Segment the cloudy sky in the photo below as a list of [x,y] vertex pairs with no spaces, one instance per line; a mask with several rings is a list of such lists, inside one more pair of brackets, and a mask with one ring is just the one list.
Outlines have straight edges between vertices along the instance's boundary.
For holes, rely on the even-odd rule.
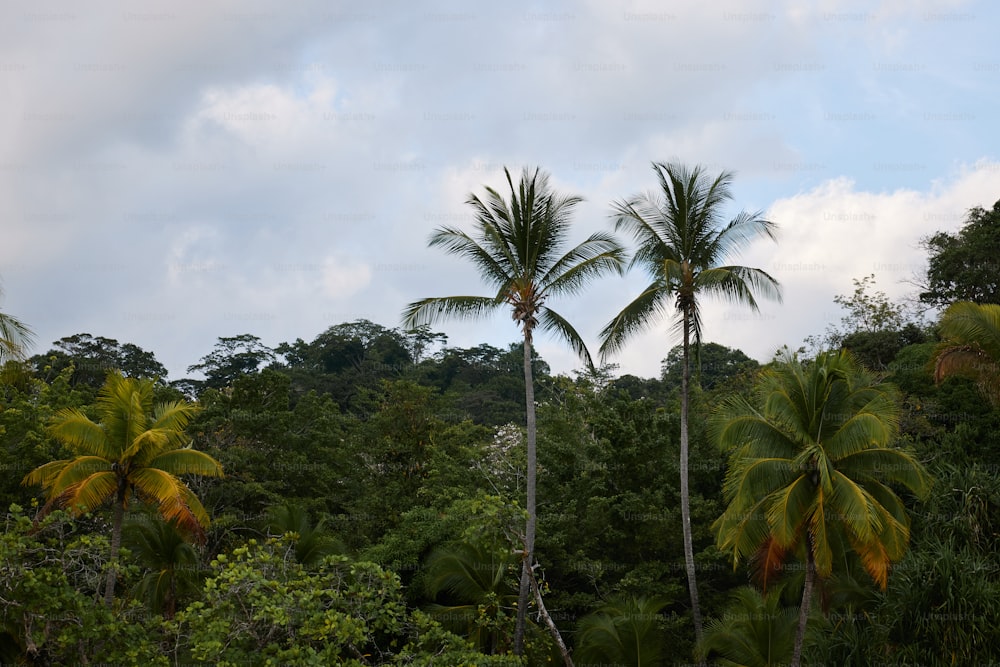
[[[176,380],[222,337],[252,332],[270,346],[300,337],[309,341],[330,325],[362,318],[395,327],[406,303],[426,296],[484,293],[473,268],[425,244],[438,224],[471,225],[466,195],[503,184],[502,168],[540,165],[559,190],[586,197],[576,214],[577,239],[609,226],[609,202],[655,188],[651,161],[679,161],[735,171],[736,209],[762,210],[782,228],[779,243],[758,243],[741,259],[774,274],[785,286],[784,304],[766,303],[758,315],[723,304],[707,305],[706,337],[765,360],[781,345],[795,346],[841,317],[832,297],[852,291],[852,279],[875,273],[878,287],[897,298],[909,293],[926,260],[918,239],[937,230],[957,230],[968,208],[1000,200],[1000,51],[994,37],[1000,11],[992,3],[934,0],[740,2],[583,0],[578,2],[251,2],[77,3],[5,3],[0,12],[0,278],[5,293],[0,308],[35,328],[39,353],[60,337],[86,331],[153,350]],[[639,274],[606,279],[578,298],[553,303],[597,349],[597,331],[646,284]],[[614,359],[624,372],[653,377],[673,340],[663,321]],[[445,322],[436,327],[456,346],[512,343],[519,333],[507,317],[474,324]],[[563,346],[543,338],[540,351],[559,373],[579,366]]]

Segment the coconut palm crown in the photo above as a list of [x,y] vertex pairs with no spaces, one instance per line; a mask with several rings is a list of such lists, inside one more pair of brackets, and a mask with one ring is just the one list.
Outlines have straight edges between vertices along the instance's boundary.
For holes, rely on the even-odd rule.
[[[178,475],[222,476],[222,466],[209,455],[191,448],[183,430],[198,408],[185,400],[153,404],[154,381],[146,379],[126,378],[112,371],[99,392],[96,405],[101,422],[95,422],[77,408],[65,408],[54,415],[48,429],[50,434],[72,450],[77,456],[41,465],[22,480],[25,485],[41,485],[48,498],[43,513],[56,506],[65,507],[76,513],[93,511],[110,502],[114,511],[112,530],[112,564],[117,556],[120,545],[124,513],[133,497],[151,505],[164,520],[174,522],[177,527],[201,537],[210,520],[200,501]],[[110,606],[114,587],[114,569],[112,565],[105,591],[106,601]]]

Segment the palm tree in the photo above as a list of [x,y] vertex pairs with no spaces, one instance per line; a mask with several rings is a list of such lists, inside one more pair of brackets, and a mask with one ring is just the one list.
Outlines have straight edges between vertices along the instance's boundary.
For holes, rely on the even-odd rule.
[[958,375],[973,378],[982,392],[994,405],[1000,405],[1000,304],[977,304],[970,302],[956,302],[947,308],[940,322],[940,335],[943,341],[935,354],[934,380],[940,382],[949,375]]
[[154,517],[141,515],[141,520],[127,523],[123,530],[123,541],[149,571],[138,583],[134,591],[135,597],[146,601],[151,611],[162,613],[165,619],[172,619],[176,612],[179,600],[185,596],[197,593],[202,573],[198,568],[198,553],[175,521],[167,522]]
[[764,271],[726,263],[757,237],[775,238],[775,225],[757,213],[742,212],[727,222],[723,219],[723,207],[731,198],[732,173],[724,171],[712,179],[700,165],[692,169],[676,164],[653,163],[661,189],[658,194],[645,194],[614,204],[615,229],[630,233],[639,246],[628,267],[640,266],[652,279],[650,285],[609,323],[601,333],[603,357],[622,348],[629,337],[650,325],[672,306],[678,317],[677,326],[681,334],[683,359],[681,383],[680,480],[681,508],[686,570],[697,643],[702,641],[702,623],[696,581],[691,528],[688,477],[688,415],[692,338],[696,351],[702,340],[701,297],[717,297],[758,310],[756,294],[780,300],[780,289],[776,280]]
[[326,532],[325,520],[321,519],[314,526],[305,508],[292,502],[286,502],[270,507],[267,514],[267,527],[269,532],[281,536],[291,534],[294,538],[294,551],[297,562],[307,567],[316,566],[325,556],[344,553],[346,549],[342,542]]
[[569,230],[571,212],[582,199],[575,196],[560,196],[551,189],[547,173],[525,169],[516,188],[506,167],[504,171],[510,191],[509,200],[487,186],[485,199],[472,194],[466,202],[474,208],[476,223],[474,236],[454,227],[439,228],[430,236],[430,245],[469,259],[475,264],[485,282],[497,290],[493,296],[458,296],[429,298],[409,304],[404,313],[405,328],[429,324],[443,317],[478,318],[504,307],[510,308],[512,319],[521,326],[523,341],[527,444],[526,499],[527,517],[515,639],[515,653],[521,656],[534,552],[536,518],[536,434],[534,388],[531,363],[533,334],[536,327],[561,337],[592,368],[592,361],[583,340],[570,323],[546,304],[550,297],[577,293],[592,279],[608,271],[621,271],[626,251],[610,234],[596,233],[564,254],[560,254]]
[[909,542],[909,518],[902,501],[888,484],[898,484],[921,496],[929,491],[930,481],[922,465],[911,454],[892,446],[897,433],[900,412],[898,392],[892,385],[880,384],[877,376],[860,366],[847,351],[823,353],[806,366],[789,355],[761,376],[753,401],[736,395],[723,402],[711,423],[721,445],[732,451],[723,489],[728,508],[713,525],[720,550],[732,551],[734,567],[745,559],[755,559],[761,570],[777,570],[796,551],[804,552],[806,570],[792,665],[799,665],[815,580],[830,578],[838,551],[850,548],[858,554],[865,570],[884,591],[890,564],[903,557]]
[[[0,312],[0,365],[9,360],[22,360],[26,349],[34,343],[34,334],[30,328],[15,317]],[[0,299],[3,295],[3,290],[0,286]]]
[[751,586],[740,587],[732,593],[731,602],[722,618],[710,621],[707,626],[703,644],[697,648],[703,659],[712,658],[716,664],[732,667],[770,667],[787,664],[793,652],[798,608],[782,606],[782,585],[777,585],[765,594]]
[[509,630],[510,613],[516,601],[516,591],[512,576],[516,564],[509,549],[495,548],[485,543],[471,542],[453,542],[439,547],[432,551],[426,562],[427,571],[426,588],[432,600],[445,592],[451,604],[434,604],[427,611],[454,632],[467,636],[478,650],[489,653],[502,653],[511,647],[504,645],[504,629]]
[[578,629],[579,634],[577,656],[582,664],[595,664],[649,666],[662,664],[664,644],[658,625],[661,610],[669,603],[664,598],[623,597],[609,601],[581,620]]
[[184,473],[222,477],[221,465],[209,455],[191,448],[183,430],[198,408],[185,400],[153,404],[154,381],[146,379],[125,378],[117,372],[111,372],[99,392],[96,405],[101,423],[96,423],[76,408],[65,408],[54,415],[48,430],[52,436],[70,448],[77,456],[42,465],[27,475],[21,483],[27,485],[40,484],[48,495],[43,513],[58,505],[79,513],[92,511],[110,501],[113,506],[111,557],[105,590],[105,603],[112,604],[116,575],[115,564],[120,548],[124,513],[134,495],[141,501],[151,504],[160,516],[202,539],[210,519],[198,498],[178,476]]

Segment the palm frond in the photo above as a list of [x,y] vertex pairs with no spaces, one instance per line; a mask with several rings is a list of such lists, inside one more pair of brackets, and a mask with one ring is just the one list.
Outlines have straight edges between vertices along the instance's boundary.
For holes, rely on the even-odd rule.
[[92,511],[109,501],[113,501],[118,491],[118,476],[113,472],[97,472],[65,489],[55,500],[55,504],[69,509],[74,512],[85,512]]
[[576,294],[587,282],[608,272],[622,273],[625,262],[626,251],[611,235],[597,233],[593,235],[558,259],[541,279],[542,290],[549,295]]
[[10,360],[24,360],[26,350],[34,345],[35,335],[31,329],[17,318],[0,312],[0,363]]
[[469,259],[478,269],[489,285],[500,287],[510,282],[516,273],[517,265],[506,244],[494,228],[488,226],[481,230],[484,240],[492,250],[501,252],[500,258],[491,253],[478,242],[461,230],[450,227],[444,227],[434,232],[429,241],[430,247],[443,247],[446,252]]
[[186,474],[190,474],[213,477],[224,477],[221,464],[211,456],[201,451],[185,448],[187,449],[178,449],[166,452],[150,460],[145,466],[167,472],[174,476]]
[[153,468],[144,468],[134,471],[130,479],[140,499],[155,505],[159,514],[167,521],[175,521],[183,528],[197,535],[209,522],[209,518],[200,502],[183,482],[175,476],[165,471]]
[[411,303],[406,308],[404,312],[404,326],[411,328],[424,324],[431,324],[448,317],[457,317],[463,319],[478,319],[499,308],[503,303],[502,295],[495,297],[466,296],[446,297],[434,297]]
[[538,326],[542,331],[554,334],[566,342],[577,355],[586,365],[589,370],[593,371],[594,367],[592,359],[582,338],[572,325],[559,314],[547,307],[542,306],[538,320]]
[[726,261],[748,248],[753,242],[763,238],[773,241],[777,241],[777,226],[774,222],[764,219],[761,212],[752,213],[743,211],[717,232],[712,239],[707,253],[721,261]]
[[22,480],[21,484],[25,486],[41,485],[45,491],[51,488],[55,480],[61,473],[71,459],[53,461],[42,465],[29,472]]
[[627,339],[636,333],[651,326],[655,317],[663,314],[667,307],[665,302],[668,295],[665,285],[660,281],[656,281],[651,284],[637,297],[620,312],[600,333],[601,344],[600,353],[602,359],[623,348]]
[[976,380],[983,394],[995,405],[1000,405],[1000,304],[977,304],[970,302],[957,302],[948,307],[941,319],[940,332],[943,341],[936,351],[934,357],[934,376],[937,383],[950,375],[960,375]]
[[70,460],[58,462],[63,464],[57,475],[50,478],[49,483],[49,496],[53,497],[62,493],[67,489],[80,483],[97,473],[112,471],[112,462],[101,457],[89,456],[81,456]]
[[95,423],[81,411],[75,408],[65,408],[60,410],[53,416],[47,429],[50,435],[80,454],[99,456],[113,460],[118,460],[122,453],[107,436],[105,429],[100,425]]

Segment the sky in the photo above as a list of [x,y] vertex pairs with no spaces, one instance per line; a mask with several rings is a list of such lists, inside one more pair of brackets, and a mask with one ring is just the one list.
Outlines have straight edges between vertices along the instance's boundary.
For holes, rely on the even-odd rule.
[[[37,354],[61,337],[84,332],[150,349],[177,380],[224,336],[253,333],[267,345],[315,337],[330,326],[362,318],[395,328],[407,303],[430,296],[487,293],[473,266],[426,243],[438,225],[473,228],[467,196],[504,185],[503,168],[542,167],[560,193],[584,196],[574,218],[573,241],[612,227],[610,203],[657,188],[652,162],[678,162],[734,172],[732,212],[759,211],[779,226],[778,242],[760,241],[740,256],[740,263],[766,270],[782,282],[783,303],[763,302],[758,314],[725,303],[705,302],[704,336],[766,362],[780,346],[797,347],[843,315],[833,297],[853,291],[852,280],[874,273],[877,287],[896,300],[912,295],[926,263],[921,237],[960,228],[969,208],[1000,200],[1000,49],[994,37],[1000,11],[993,3],[935,0],[739,2],[582,0],[578,2],[217,2],[79,3],[45,0],[0,7],[0,309],[34,328]],[[550,301],[596,351],[598,331],[649,282],[640,272],[599,280],[581,295]],[[623,372],[653,378],[676,339],[669,320],[658,321],[610,360]],[[480,322],[438,322],[450,346],[507,345],[520,333],[504,313]],[[536,345],[555,372],[567,373],[582,366],[565,345],[542,335]]]

